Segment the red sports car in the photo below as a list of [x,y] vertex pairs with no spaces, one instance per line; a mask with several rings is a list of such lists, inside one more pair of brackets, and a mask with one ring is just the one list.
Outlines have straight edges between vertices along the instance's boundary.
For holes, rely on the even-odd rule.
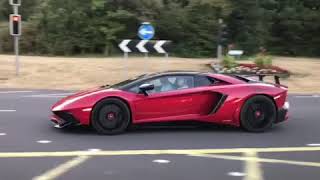
[[130,125],[154,122],[165,122],[196,121],[201,122],[231,125],[241,127],[247,131],[260,132],[268,130],[275,124],[284,121],[288,119],[288,114],[289,104],[287,100],[287,87],[279,84],[279,77],[274,77],[277,83],[273,84],[247,78],[240,76],[233,76],[209,73],[191,72],[165,72],[159,73],[144,75],[109,86],[108,85],[74,94],[59,101],[52,108],[53,114],[51,120],[59,129],[71,125],[81,125],[92,126],[98,133],[105,134],[116,134],[124,132]]

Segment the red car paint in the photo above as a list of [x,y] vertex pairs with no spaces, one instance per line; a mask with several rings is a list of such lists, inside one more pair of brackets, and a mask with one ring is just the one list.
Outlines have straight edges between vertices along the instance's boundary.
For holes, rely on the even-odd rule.
[[[264,95],[273,99],[278,109],[283,108],[287,98],[287,88],[278,85],[266,84],[262,82],[252,83],[248,83],[242,80],[229,76],[218,74],[213,74],[207,73],[201,75],[213,78],[220,81],[213,85],[173,91],[152,94],[146,97],[144,94],[135,93],[117,89],[95,88],[87,91],[83,91],[62,99],[55,104],[52,108],[52,112],[66,112],[72,114],[81,125],[89,125],[91,120],[91,112],[97,102],[103,99],[113,97],[118,98],[126,102],[130,109],[133,124],[153,122],[187,121],[191,120],[216,123],[221,124],[227,124],[236,126],[240,126],[240,116],[241,108],[247,99],[256,95]],[[221,94],[228,96],[215,113],[211,112],[221,98]],[[56,122],[59,118],[53,114],[52,120]],[[286,119],[289,117],[286,114]]]

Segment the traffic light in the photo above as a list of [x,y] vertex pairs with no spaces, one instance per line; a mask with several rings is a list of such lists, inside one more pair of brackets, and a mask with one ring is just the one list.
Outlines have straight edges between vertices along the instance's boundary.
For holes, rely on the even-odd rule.
[[10,17],[10,34],[13,36],[20,36],[21,34],[21,15],[11,14]]
[[220,45],[227,45],[230,37],[229,36],[229,30],[227,25],[223,24],[220,26],[219,35],[218,41]]

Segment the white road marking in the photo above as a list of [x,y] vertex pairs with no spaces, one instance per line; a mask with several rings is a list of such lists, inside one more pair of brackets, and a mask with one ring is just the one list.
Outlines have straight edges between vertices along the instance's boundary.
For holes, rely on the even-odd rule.
[[[61,96],[66,95],[64,96],[75,94],[73,93],[59,93],[57,94],[41,94],[43,95],[54,96]],[[40,96],[41,96],[41,95],[40,95]]]
[[296,98],[320,98],[320,95],[295,95],[297,96],[293,96]]
[[228,174],[229,176],[242,177],[246,175],[245,173],[239,172],[229,172]]
[[305,144],[308,146],[315,147],[316,146],[320,146],[320,143],[312,143],[310,144]]
[[169,160],[159,159],[155,159],[157,160],[153,160],[152,162],[162,164],[166,164],[171,162]]
[[0,112],[16,112],[16,110],[0,110]]
[[[230,160],[237,160],[244,161],[244,175],[243,180],[263,180],[263,172],[260,166],[260,161],[261,163],[262,159],[258,157],[258,153],[255,151],[251,149],[248,149],[243,152],[243,156],[238,157],[238,156],[219,155],[211,154],[189,154],[189,156],[202,157],[212,158]],[[267,159],[264,159],[265,162]],[[273,160],[272,161],[276,161],[277,160]],[[269,160],[271,161],[270,159],[267,160]]]
[[0,133],[0,136],[4,136],[8,134],[5,133]]
[[61,93],[57,94],[41,94],[31,95],[23,96],[23,97],[38,98],[54,98],[65,97],[73,94],[75,93]]
[[48,144],[52,142],[53,141],[45,140],[41,140],[37,141],[37,143],[44,144]]
[[25,96],[23,97],[30,98],[63,98],[67,96],[31,96],[33,97],[29,96]]
[[30,93],[35,91],[0,91],[0,94],[8,94],[21,93]]
[[78,166],[86,161],[91,157],[87,156],[79,156],[75,158],[62,164],[53,169],[50,170],[39,176],[33,178],[32,180],[51,180],[55,179],[64,174],[73,168],[77,166]]

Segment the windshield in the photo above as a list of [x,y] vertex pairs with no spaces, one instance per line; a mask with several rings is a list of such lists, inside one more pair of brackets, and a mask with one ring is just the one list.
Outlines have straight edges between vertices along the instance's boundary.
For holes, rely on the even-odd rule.
[[120,82],[110,86],[105,86],[108,88],[110,88],[119,89],[123,87],[139,80],[147,76],[145,75],[147,74],[145,74],[138,76],[121,82]]

